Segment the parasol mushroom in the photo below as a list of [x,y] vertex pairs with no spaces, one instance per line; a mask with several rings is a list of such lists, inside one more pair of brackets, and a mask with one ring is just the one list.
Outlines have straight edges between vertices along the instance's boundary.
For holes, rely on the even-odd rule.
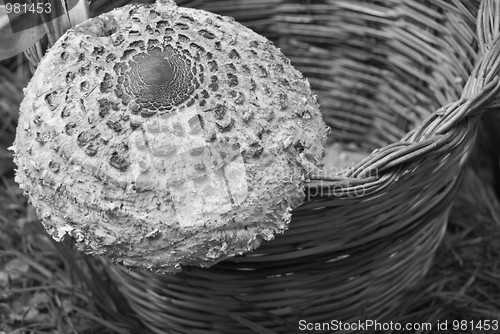
[[89,254],[104,255],[128,267],[175,274],[184,265],[209,266],[228,257],[248,252],[287,229],[292,209],[304,202],[304,182],[309,174],[319,172],[328,128],[322,120],[318,105],[308,83],[283,54],[266,39],[231,19],[200,10],[177,7],[172,1],[160,1],[151,5],[128,5],[84,22],[66,32],[45,55],[26,90],[21,109],[14,150],[17,169],[16,181],[21,185],[49,234],[59,241],[67,234],[75,238],[82,250]]

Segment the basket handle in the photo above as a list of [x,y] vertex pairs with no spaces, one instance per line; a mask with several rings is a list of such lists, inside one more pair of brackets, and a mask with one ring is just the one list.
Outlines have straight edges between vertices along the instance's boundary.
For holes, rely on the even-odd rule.
[[370,176],[373,170],[380,172],[396,166],[404,162],[415,159],[431,152],[436,152],[452,142],[460,139],[448,131],[453,128],[467,117],[477,116],[488,109],[500,106],[500,0],[483,0],[480,5],[476,22],[478,44],[479,44],[480,57],[464,88],[460,99],[440,108],[424,121],[422,125],[414,131],[410,131],[400,142],[394,143],[375,152],[361,162],[345,176],[351,178],[362,178],[366,180],[372,180]]
[[496,0],[483,0],[480,5],[478,15],[477,23],[476,27],[479,46],[480,51],[484,54],[489,50],[499,36],[500,32],[500,3]]
[[446,132],[466,117],[477,115],[493,107],[500,106],[500,25],[500,2],[497,0],[483,0],[480,4],[476,26],[479,49],[482,54],[466,84],[459,100],[439,109],[436,113],[443,118],[442,124],[436,130],[436,134],[442,134]]

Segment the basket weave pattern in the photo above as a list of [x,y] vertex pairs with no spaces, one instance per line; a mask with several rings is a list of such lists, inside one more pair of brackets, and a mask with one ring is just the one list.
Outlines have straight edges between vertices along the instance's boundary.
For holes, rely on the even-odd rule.
[[[175,276],[128,272],[119,267],[108,266],[109,273],[120,283],[119,288],[143,323],[154,333],[186,333],[188,329],[203,333],[254,333],[258,327],[277,333],[298,332],[298,322],[303,319],[308,322],[353,321],[365,319],[389,320],[407,289],[416,283],[429,269],[436,249],[444,235],[449,211],[462,176],[463,165],[475,140],[478,116],[483,109],[496,105],[500,87],[498,75],[500,44],[497,40],[500,8],[492,1],[360,1],[326,0],[307,4],[276,2],[273,32],[282,37],[276,43],[308,79],[320,102],[325,121],[330,125],[336,142],[353,142],[374,153],[352,168],[332,175],[315,175],[307,184],[306,203],[294,211],[289,230],[249,254],[229,259],[207,269],[188,267]],[[204,4],[209,9],[214,0]]]

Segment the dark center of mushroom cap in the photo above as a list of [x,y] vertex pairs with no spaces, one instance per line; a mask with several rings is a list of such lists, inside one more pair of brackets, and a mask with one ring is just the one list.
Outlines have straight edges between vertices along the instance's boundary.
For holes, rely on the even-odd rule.
[[135,96],[137,102],[142,110],[150,110],[150,115],[154,114],[157,110],[167,110],[182,103],[188,99],[200,84],[195,74],[196,70],[192,60],[184,54],[168,45],[165,49],[155,48],[151,50],[137,54],[130,59],[128,76],[130,81],[130,85],[127,90]]
[[167,85],[171,83],[175,78],[174,69],[171,64],[168,60],[157,56],[145,55],[142,60],[138,67],[138,73],[140,78],[146,85],[155,86]]

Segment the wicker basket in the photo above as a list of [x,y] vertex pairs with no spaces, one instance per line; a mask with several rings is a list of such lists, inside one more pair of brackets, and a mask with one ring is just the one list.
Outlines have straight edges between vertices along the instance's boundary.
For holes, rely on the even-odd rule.
[[[353,168],[334,175],[316,175],[307,184],[306,203],[294,211],[290,229],[251,253],[229,259],[207,269],[186,266],[180,274],[170,276],[128,271],[118,266],[105,266],[136,316],[152,333],[299,333],[303,323],[355,322],[359,320],[388,321],[404,296],[405,290],[414,285],[429,269],[436,249],[444,234],[451,205],[462,176],[463,165],[476,137],[478,118],[482,110],[497,104],[500,87],[498,76],[500,42],[493,43],[498,31],[499,4],[492,1],[374,1],[324,0],[306,4],[281,1],[273,9],[273,35],[283,36],[276,42],[292,62],[308,78],[320,101],[326,122],[333,128],[334,140],[341,143],[353,142],[374,153]],[[254,0],[245,3],[259,4],[263,1]],[[207,8],[216,1],[202,3]]]

